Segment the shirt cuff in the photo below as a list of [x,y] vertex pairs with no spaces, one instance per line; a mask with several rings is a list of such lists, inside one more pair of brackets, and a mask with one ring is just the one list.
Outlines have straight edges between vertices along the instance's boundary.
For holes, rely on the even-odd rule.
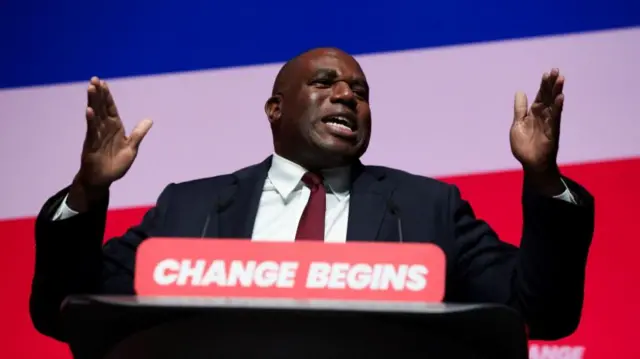
[[564,180],[564,179],[560,178],[562,182],[565,187],[565,191],[559,195],[553,196],[553,198],[565,201],[570,203],[577,204],[577,203],[572,193],[569,189]]
[[75,211],[68,207],[66,203],[68,196],[67,194],[62,202],[56,211],[52,219],[53,221],[57,221],[66,219],[74,216],[78,214],[79,213]]

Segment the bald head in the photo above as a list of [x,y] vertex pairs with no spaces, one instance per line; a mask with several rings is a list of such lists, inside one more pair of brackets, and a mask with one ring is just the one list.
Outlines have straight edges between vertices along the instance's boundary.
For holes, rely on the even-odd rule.
[[370,134],[369,88],[364,74],[359,64],[352,56],[337,48],[316,48],[302,53],[287,61],[277,74],[272,90],[272,95],[264,106],[271,125],[276,153],[310,170],[339,166],[351,163],[364,153],[368,145]]
[[308,50],[297,55],[286,62],[280,69],[275,79],[272,90],[272,96],[283,92],[291,81],[293,76],[296,74],[299,63],[323,56],[336,56],[338,55],[342,57],[351,59],[361,71],[360,67],[356,60],[350,55],[341,49],[333,47],[324,47],[320,48],[316,48]]
[[272,96],[282,92],[295,66],[296,61],[300,55],[298,55],[288,61],[282,66],[277,75],[274,81],[272,91]]

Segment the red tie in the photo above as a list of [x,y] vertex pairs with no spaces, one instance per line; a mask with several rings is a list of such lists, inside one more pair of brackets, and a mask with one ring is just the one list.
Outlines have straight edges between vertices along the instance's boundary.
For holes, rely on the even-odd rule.
[[314,173],[306,172],[302,178],[303,183],[310,188],[310,195],[309,200],[303,212],[297,229],[296,240],[324,240],[326,203],[326,191],[324,186],[322,177]]

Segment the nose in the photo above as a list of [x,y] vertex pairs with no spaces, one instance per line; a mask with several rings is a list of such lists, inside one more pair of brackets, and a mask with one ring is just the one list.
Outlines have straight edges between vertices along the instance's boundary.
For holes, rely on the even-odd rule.
[[355,95],[351,88],[347,83],[343,81],[339,81],[334,84],[331,99],[332,103],[342,103],[350,108],[355,109],[357,103]]

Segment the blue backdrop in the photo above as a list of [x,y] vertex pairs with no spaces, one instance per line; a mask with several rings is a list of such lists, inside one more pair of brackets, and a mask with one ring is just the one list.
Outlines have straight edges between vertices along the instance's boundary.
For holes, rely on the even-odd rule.
[[124,1],[120,0],[96,1],[65,0],[52,2],[7,0],[0,7],[0,29],[4,35],[1,40],[0,71],[0,88],[15,87],[85,80],[95,74],[105,77],[129,76],[283,61],[301,51],[314,46],[337,46],[355,54],[390,51],[535,36],[634,26],[640,24],[640,0],[542,0],[521,2],[500,0],[396,1],[245,1]]

